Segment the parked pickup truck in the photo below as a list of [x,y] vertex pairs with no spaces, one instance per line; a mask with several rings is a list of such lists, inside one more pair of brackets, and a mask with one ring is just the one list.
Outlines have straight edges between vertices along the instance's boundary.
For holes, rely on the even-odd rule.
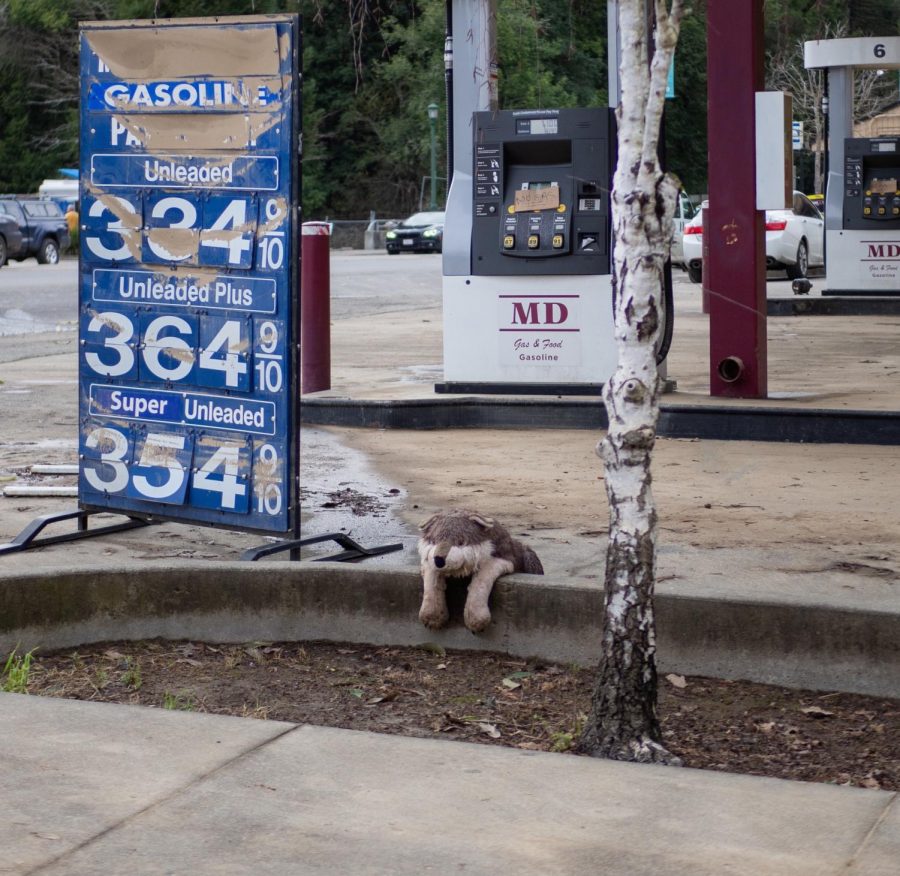
[[23,236],[17,221],[4,213],[0,213],[0,267],[6,264],[7,259],[9,252],[18,253],[24,249]]
[[[53,201],[37,197],[0,195],[0,234],[3,242],[0,246],[0,267],[9,259],[20,261],[33,255],[40,264],[58,264],[61,251],[69,246],[70,238],[67,223],[60,207]],[[20,234],[4,235],[3,228],[9,228],[7,219],[12,219]]]

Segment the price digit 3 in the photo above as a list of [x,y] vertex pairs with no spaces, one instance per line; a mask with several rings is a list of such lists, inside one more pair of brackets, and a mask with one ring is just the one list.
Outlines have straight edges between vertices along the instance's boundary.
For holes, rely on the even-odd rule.
[[127,435],[118,429],[111,427],[99,427],[90,431],[85,438],[82,469],[84,478],[95,491],[107,494],[118,494],[125,490],[129,481],[130,444]]

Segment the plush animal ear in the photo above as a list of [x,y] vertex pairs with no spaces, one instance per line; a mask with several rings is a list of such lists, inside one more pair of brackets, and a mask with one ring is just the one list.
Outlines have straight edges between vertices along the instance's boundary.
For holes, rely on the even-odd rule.
[[418,528],[421,530],[425,530],[436,520],[439,514],[433,515],[427,520],[420,524]]
[[491,518],[475,513],[469,515],[469,519],[477,525],[486,530],[491,528],[495,521]]

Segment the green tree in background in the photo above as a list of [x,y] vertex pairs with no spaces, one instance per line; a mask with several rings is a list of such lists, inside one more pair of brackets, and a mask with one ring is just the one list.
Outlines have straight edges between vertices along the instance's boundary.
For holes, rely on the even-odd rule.
[[33,191],[39,179],[54,175],[61,164],[72,164],[77,156],[77,94],[78,72],[77,57],[72,33],[73,21],[69,13],[70,4],[56,0],[11,0],[0,4],[0,76],[4,85],[0,99],[0,191]]
[[346,19],[346,10],[329,10],[316,21],[305,23],[304,92],[304,208],[308,216],[327,211],[332,216],[365,216],[370,211],[404,213],[417,208],[421,179],[429,173],[430,131],[426,108],[430,102],[439,103],[441,122],[438,127],[439,168],[445,166],[443,49],[444,35],[444,6],[442,0],[412,4],[395,3],[392,14],[371,18],[353,59],[354,48],[333,19]]
[[29,105],[27,80],[24,74],[16,70],[0,71],[3,87],[0,91],[0,192],[26,192],[35,190],[38,181],[55,175],[58,168],[67,156],[63,150],[41,151],[26,147],[32,141],[32,132],[41,130],[46,124],[43,114],[37,106]]
[[499,4],[497,34],[499,75],[498,79],[499,101],[501,109],[566,107],[607,105],[606,4],[594,2],[538,3],[534,0],[504,0]]
[[665,130],[665,168],[679,177],[685,190],[698,196],[707,193],[707,120],[706,105],[707,85],[705,0],[697,0],[681,22],[679,41],[675,52],[674,71],[675,97],[666,101]]

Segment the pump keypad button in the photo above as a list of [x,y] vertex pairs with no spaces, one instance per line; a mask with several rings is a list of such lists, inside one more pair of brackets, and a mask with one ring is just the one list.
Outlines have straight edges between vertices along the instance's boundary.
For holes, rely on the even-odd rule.
[[503,248],[506,250],[510,250],[515,248],[515,239],[514,235],[509,234],[504,236],[503,241]]
[[529,249],[538,249],[540,245],[540,239],[539,235],[535,234],[530,234],[527,240],[527,245]]
[[564,244],[564,234],[554,234],[552,238],[552,247],[555,249],[559,249],[563,248]]

